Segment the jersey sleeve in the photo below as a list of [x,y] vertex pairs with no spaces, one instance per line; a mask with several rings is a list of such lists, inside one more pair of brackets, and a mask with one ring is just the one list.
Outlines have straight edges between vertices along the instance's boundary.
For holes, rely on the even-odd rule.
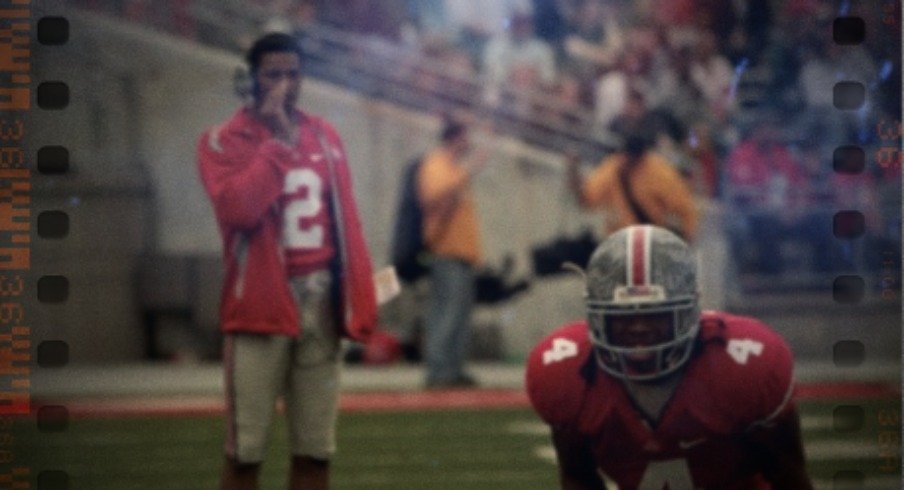
[[682,230],[691,242],[696,237],[698,226],[698,218],[693,198],[693,194],[686,181],[668,160],[659,155],[654,156],[660,164],[656,167],[660,172],[654,180],[659,188],[659,194],[664,201],[667,210],[675,214],[680,221]]
[[342,205],[345,212],[342,217],[344,221],[343,226],[349,229],[361,230],[362,226],[356,200],[354,199],[355,191],[352,173],[348,161],[348,157],[341,136],[332,124],[319,117],[315,119],[316,123],[322,130],[326,140],[333,148],[334,168],[338,178],[338,185],[342,186],[341,193],[344,197]]
[[724,343],[719,343],[708,367],[709,375],[713,377],[713,388],[721,393],[720,399],[727,403],[721,409],[735,420],[733,425],[739,429],[748,429],[758,426],[768,425],[777,417],[792,407],[791,401],[794,389],[793,376],[793,357],[790,348],[781,336],[757,320],[740,317],[727,317]]
[[319,120],[336,152],[335,169],[337,180],[338,202],[342,212],[338,218],[337,229],[341,229],[343,242],[339,245],[345,249],[342,257],[345,271],[343,275],[342,300],[345,307],[345,314],[343,318],[343,330],[350,338],[362,342],[366,342],[378,326],[378,314],[371,258],[361,223],[354,192],[351,173],[341,137],[332,125],[323,120]]
[[769,335],[764,338],[764,354],[762,359],[756,360],[760,372],[757,392],[759,404],[755,405],[756,410],[750,414],[751,426],[768,425],[777,417],[790,408],[794,390],[793,371],[793,357],[790,349],[783,339],[773,332],[769,331]]
[[296,156],[291,148],[272,139],[253,147],[239,136],[215,129],[204,132],[199,139],[197,153],[199,168],[203,184],[212,201],[218,222],[223,226],[247,229],[255,226],[282,192],[285,167]]
[[535,412],[549,425],[558,426],[577,424],[577,419],[587,387],[582,371],[588,360],[592,350],[589,342],[586,323],[578,322],[561,327],[539,342],[529,354],[526,370],[526,386],[529,399]]
[[612,193],[612,183],[614,179],[615,156],[609,156],[600,163],[598,167],[594,169],[585,181],[581,189],[583,200],[588,207],[596,207],[601,205]]

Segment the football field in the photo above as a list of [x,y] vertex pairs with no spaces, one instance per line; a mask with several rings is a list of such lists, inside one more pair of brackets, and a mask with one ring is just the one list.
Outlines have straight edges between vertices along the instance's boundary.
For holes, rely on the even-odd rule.
[[[554,457],[546,429],[526,406],[451,408],[436,407],[416,409],[343,410],[339,426],[339,451],[334,462],[334,488],[338,490],[403,489],[539,490],[556,488]],[[181,415],[151,416],[73,417],[64,431],[54,433],[38,432],[34,423],[21,423],[16,430],[17,456],[28,462],[34,478],[43,469],[65,469],[70,479],[70,490],[216,489],[221,462],[224,425],[222,414],[188,413]],[[900,399],[890,395],[870,396],[868,400],[834,396],[814,390],[799,400],[810,472],[819,489],[900,488]],[[284,426],[278,417],[261,483],[263,489],[284,489],[288,460]]]

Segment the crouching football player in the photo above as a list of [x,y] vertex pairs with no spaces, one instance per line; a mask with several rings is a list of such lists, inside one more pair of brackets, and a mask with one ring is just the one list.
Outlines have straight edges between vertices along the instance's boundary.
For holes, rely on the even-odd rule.
[[591,256],[586,276],[587,320],[562,326],[539,343],[529,355],[526,383],[531,404],[550,428],[558,459],[561,489],[604,489],[604,474],[622,489],[812,489],[806,470],[799,419],[793,400],[792,355],[782,337],[755,319],[718,312],[700,312],[694,258],[686,243],[666,229],[646,225],[627,227],[611,235]]

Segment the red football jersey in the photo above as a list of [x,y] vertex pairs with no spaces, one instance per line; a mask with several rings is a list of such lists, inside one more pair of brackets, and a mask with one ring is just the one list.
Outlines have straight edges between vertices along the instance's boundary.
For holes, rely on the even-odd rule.
[[[339,287],[338,307],[342,310],[338,325],[344,335],[363,342],[372,334],[377,324],[377,310],[370,253],[363,232],[354,195],[351,174],[338,132],[325,119],[297,112],[306,121],[300,132],[302,146],[311,152],[290,147],[274,139],[269,128],[245,106],[223,123],[204,132],[198,142],[198,168],[205,190],[210,198],[222,239],[225,268],[220,310],[220,325],[224,333],[238,332],[297,336],[299,332],[299,312],[286,278],[288,269],[284,233],[286,216],[280,204],[287,186],[286,173],[316,158],[300,154],[315,154],[323,148],[305,137],[305,133],[320,134],[334,158],[334,185],[328,186],[332,221],[323,231],[341,230],[331,240],[328,234],[322,238],[335,251],[328,253],[337,258],[342,272],[336,279]],[[298,221],[290,224],[303,232],[315,224],[302,219],[309,211],[295,211]],[[293,193],[311,185],[314,179],[309,175],[300,177],[291,188]],[[308,200],[307,194],[299,193],[295,199]]]
[[[333,148],[323,149],[312,130],[301,130],[296,154],[296,159],[289,164],[285,174],[283,192],[279,198],[280,213],[282,217],[282,242],[285,252],[286,265],[290,276],[300,275],[327,267],[334,253],[332,224],[329,208],[330,177],[326,151],[339,151]],[[340,154],[328,156],[334,159],[341,158]]]
[[530,354],[526,374],[527,391],[534,409],[550,426],[571,428],[589,438],[597,468],[616,482],[620,489],[769,489],[756,465],[755,455],[745,441],[745,432],[768,423],[784,411],[791,410],[793,359],[789,348],[780,336],[755,319],[708,311],[702,317],[699,344],[685,369],[685,373],[657,423],[649,423],[635,406],[622,382],[597,367],[585,321],[564,325],[541,341]]

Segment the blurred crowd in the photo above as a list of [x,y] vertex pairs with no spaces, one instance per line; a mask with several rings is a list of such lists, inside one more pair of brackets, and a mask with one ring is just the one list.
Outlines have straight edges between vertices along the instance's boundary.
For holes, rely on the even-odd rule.
[[[724,200],[734,212],[729,228],[736,252],[752,269],[781,272],[781,236],[806,244],[814,251],[813,269],[827,272],[851,253],[832,246],[831,217],[836,210],[855,209],[865,214],[868,236],[880,241],[900,238],[900,152],[883,152],[883,165],[876,165],[876,154],[886,147],[900,147],[901,45],[890,37],[900,32],[900,12],[893,2],[840,2],[824,0],[493,0],[252,0],[226,1],[236,12],[245,9],[259,19],[258,31],[303,32],[315,23],[375,39],[465,80],[480,80],[478,97],[486,108],[523,118],[538,118],[615,135],[641,121],[649,129],[652,145],[687,177],[698,195]],[[124,16],[137,19],[147,15],[149,6],[169,5],[170,29],[187,36],[197,36],[191,21],[203,0],[118,0]],[[859,110],[840,111],[833,106],[833,87],[837,81],[859,81],[867,90],[866,104]],[[833,21],[841,15],[863,18],[869,32],[861,44],[843,45],[833,41]],[[846,143],[867,149],[865,171],[846,174],[833,170],[834,149]],[[414,72],[415,84],[437,84],[428,71]],[[259,32],[239,33],[233,43],[239,48]],[[95,7],[113,0],[80,0]]]
[[[881,128],[897,127],[900,106],[900,43],[888,42],[900,28],[899,12],[878,2],[783,1],[755,0],[724,1],[716,0],[513,0],[493,2],[474,0],[394,0],[379,2],[382,10],[367,9],[363,0],[320,2],[321,20],[336,27],[388,38],[481,82],[483,102],[499,111],[590,125],[597,131],[618,135],[641,122],[648,129],[653,146],[688,178],[698,195],[722,199],[728,206],[727,230],[741,270],[780,274],[786,268],[787,244],[802,246],[810,272],[837,273],[841,269],[879,268],[880,254],[871,249],[893,246],[900,236],[900,167],[898,159],[876,166],[876,153],[883,147],[898,147],[900,134]],[[865,216],[866,236],[859,251],[833,237],[833,214],[840,210],[858,210]],[[867,90],[867,102],[860,110],[842,111],[834,107],[833,88],[837,81],[859,81]],[[870,33],[861,44],[843,45],[833,41],[833,21],[840,16],[862,17]],[[862,172],[837,172],[833,164],[836,147],[847,144],[866,148],[866,166]],[[591,115],[591,121],[570,120],[572,107]],[[555,103],[535,104],[538,97]]]

